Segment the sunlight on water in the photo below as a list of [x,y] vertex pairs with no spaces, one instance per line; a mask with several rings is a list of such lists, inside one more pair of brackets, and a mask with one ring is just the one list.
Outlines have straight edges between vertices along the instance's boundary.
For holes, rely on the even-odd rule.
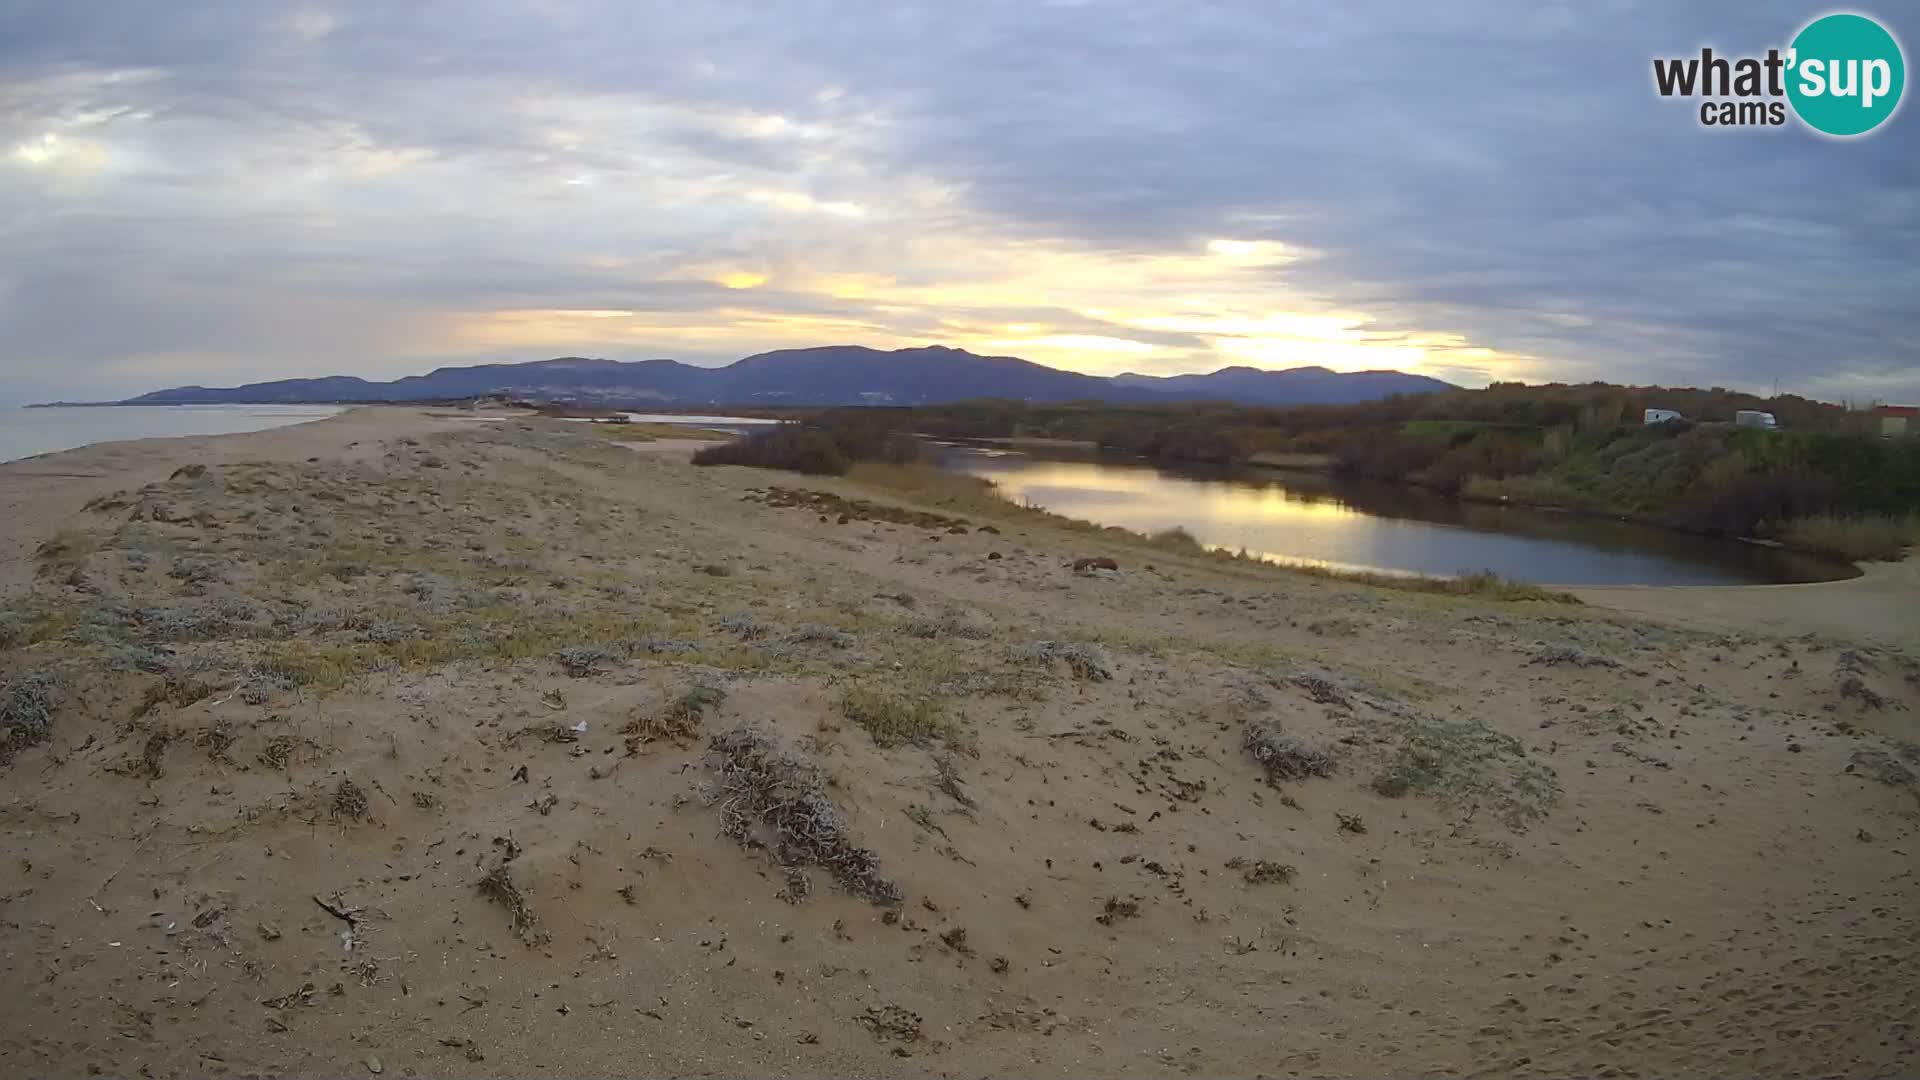
[[1089,458],[1055,459],[1031,454],[981,451],[955,446],[945,452],[946,466],[992,480],[1008,498],[1054,512],[1147,534],[1181,527],[1205,545],[1288,563],[1399,574],[1451,575],[1487,569],[1521,580],[1546,584],[1668,584],[1719,585],[1811,580],[1848,576],[1849,569],[1826,561],[1727,540],[1716,540],[1612,520],[1454,501],[1409,488],[1340,485],[1324,475],[1253,469],[1164,468],[1126,459]]

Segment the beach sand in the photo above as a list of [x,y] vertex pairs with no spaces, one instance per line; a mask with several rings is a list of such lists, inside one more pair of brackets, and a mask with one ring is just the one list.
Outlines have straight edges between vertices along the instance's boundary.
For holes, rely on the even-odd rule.
[[[384,407],[252,435],[121,443],[0,466],[0,674],[9,735],[0,895],[0,1070],[9,1075],[449,1075],[1905,1077],[1920,1073],[1920,669],[1892,596],[1915,586],[1911,564],[1853,582],[1778,590],[1591,590],[1586,605],[1510,604],[1364,588],[1068,528],[1031,513],[922,506],[837,480],[688,464],[689,443],[616,444],[577,424],[517,418],[488,423]],[[1118,572],[1073,573],[1070,562],[1111,557]]]
[[1847,640],[1871,642],[1913,655],[1920,651],[1920,557],[1910,557],[1903,562],[1866,564],[1860,577],[1838,581],[1794,585],[1710,587],[1599,587],[1573,590],[1587,603],[1664,621],[1716,631],[1760,631],[1781,636],[1813,634]]

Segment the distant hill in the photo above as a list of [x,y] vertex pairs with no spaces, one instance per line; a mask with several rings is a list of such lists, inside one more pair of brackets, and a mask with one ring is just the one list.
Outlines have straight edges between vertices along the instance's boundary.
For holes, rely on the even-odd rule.
[[130,398],[128,404],[407,402],[498,395],[524,399],[634,406],[925,405],[988,397],[1041,402],[1096,400],[1119,404],[1206,400],[1268,405],[1358,403],[1401,393],[1423,393],[1452,388],[1436,379],[1390,371],[1339,373],[1318,366],[1272,371],[1233,366],[1207,375],[1098,377],[1060,370],[1013,357],[979,355],[960,349],[934,346],[884,351],[854,345],[763,352],[714,369],[663,359],[629,362],[571,357],[532,362],[439,368],[427,374],[378,383],[348,376],[279,380],[227,388],[179,387]]
[[1341,373],[1315,365],[1274,371],[1234,365],[1211,373],[1158,377],[1126,373],[1110,380],[1125,387],[1149,389],[1184,400],[1212,400],[1261,405],[1354,404],[1406,393],[1430,393],[1457,388],[1438,379],[1388,370]]

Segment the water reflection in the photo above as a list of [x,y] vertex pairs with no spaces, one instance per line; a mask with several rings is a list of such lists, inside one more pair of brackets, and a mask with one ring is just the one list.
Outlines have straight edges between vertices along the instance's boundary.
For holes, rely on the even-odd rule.
[[1852,574],[1845,564],[1748,544],[1693,536],[1621,521],[1451,500],[1432,493],[1398,486],[1339,483],[1318,474],[1210,467],[1170,467],[1072,452],[1000,453],[959,446],[944,448],[946,466],[992,479],[1009,496],[1062,514],[1148,533],[1179,526],[1204,543],[1289,562],[1398,573],[1453,574],[1482,568],[1543,584],[1743,584],[1825,580]]

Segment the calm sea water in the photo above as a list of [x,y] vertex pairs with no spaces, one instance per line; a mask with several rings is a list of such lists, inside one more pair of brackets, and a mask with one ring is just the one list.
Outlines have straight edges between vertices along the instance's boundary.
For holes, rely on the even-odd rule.
[[1619,521],[1451,500],[1402,486],[1341,484],[1321,475],[1262,469],[1170,468],[1129,459],[947,447],[944,465],[993,480],[1007,496],[1065,515],[1147,533],[1181,526],[1207,546],[1241,550],[1278,561],[1349,569],[1445,576],[1488,569],[1518,580],[1551,585],[1724,585],[1800,582],[1854,576],[1846,564],[1736,541],[1708,538]]
[[193,405],[185,406],[151,406],[23,408],[0,408],[0,462],[103,442],[158,437],[228,434],[270,429],[327,417],[342,411],[340,407],[317,405]]

